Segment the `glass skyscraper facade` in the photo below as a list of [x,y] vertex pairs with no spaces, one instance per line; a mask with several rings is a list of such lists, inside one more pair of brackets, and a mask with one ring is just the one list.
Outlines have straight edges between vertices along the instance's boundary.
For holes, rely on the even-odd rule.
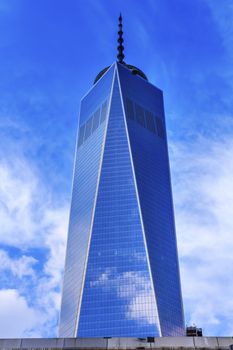
[[60,337],[135,337],[184,335],[184,323],[178,261],[169,165],[162,91],[148,82],[144,76],[136,74],[132,67],[116,62],[106,70],[81,102],[72,195],[60,321]]

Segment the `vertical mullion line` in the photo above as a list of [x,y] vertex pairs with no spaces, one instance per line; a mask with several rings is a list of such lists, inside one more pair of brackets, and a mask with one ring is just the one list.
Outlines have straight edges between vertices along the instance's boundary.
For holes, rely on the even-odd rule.
[[147,262],[151,281],[153,293],[155,301],[156,308],[158,320],[158,325],[160,336],[162,336],[162,335],[159,316],[158,311],[157,301],[155,291],[152,275],[150,264],[150,261],[147,247],[147,243],[146,239],[145,234],[143,219],[141,211],[141,207],[139,197],[135,172],[131,148],[128,131],[128,127],[127,125],[125,112],[123,98],[121,88],[121,84],[119,76],[118,67],[117,69],[117,75],[121,100],[122,107],[125,126],[129,151],[132,169],[135,188],[139,213],[141,224],[143,235],[143,239],[147,258]]
[[74,332],[74,336],[75,338],[78,330],[78,329],[81,307],[83,294],[84,284],[86,276],[87,265],[88,261],[90,246],[91,239],[92,235],[93,225],[95,214],[96,205],[98,193],[100,178],[102,167],[104,151],[105,147],[106,139],[107,132],[109,119],[110,109],[112,99],[114,82],[115,78],[115,67],[114,70],[112,81],[108,106],[107,110],[107,114],[105,123],[105,127],[103,141],[101,154],[98,172],[97,182],[96,183],[96,188],[92,212],[91,221],[89,232],[88,244],[87,248],[87,252],[85,260],[83,274],[81,288],[81,292],[79,298],[77,311],[77,315],[75,325]]

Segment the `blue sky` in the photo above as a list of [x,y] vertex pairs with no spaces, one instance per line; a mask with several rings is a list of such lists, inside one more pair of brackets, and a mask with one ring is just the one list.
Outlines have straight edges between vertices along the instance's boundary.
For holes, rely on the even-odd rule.
[[77,122],[80,99],[91,86],[96,75],[102,68],[111,64],[116,58],[117,18],[121,10],[123,17],[126,61],[139,67],[146,73],[150,81],[164,91],[176,219],[186,323],[194,323],[203,328],[206,335],[232,335],[233,293],[233,260],[232,219],[233,187],[232,183],[233,163],[233,96],[232,92],[233,26],[233,5],[231,0],[218,1],[204,0],[156,0],[134,1],[78,0],[60,1],[0,0],[0,228],[0,337],[37,336],[56,336],[57,329],[70,197]]

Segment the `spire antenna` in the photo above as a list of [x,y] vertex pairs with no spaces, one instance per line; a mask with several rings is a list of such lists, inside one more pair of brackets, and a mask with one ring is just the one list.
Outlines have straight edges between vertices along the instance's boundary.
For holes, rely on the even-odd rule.
[[120,12],[119,20],[118,29],[119,27],[118,36],[118,42],[119,44],[117,50],[118,48],[118,52],[117,59],[118,57],[118,62],[123,63],[124,63],[124,56],[125,58],[123,51],[124,51],[123,40],[124,42],[123,38],[123,34],[122,27],[123,27],[122,22],[122,17]]

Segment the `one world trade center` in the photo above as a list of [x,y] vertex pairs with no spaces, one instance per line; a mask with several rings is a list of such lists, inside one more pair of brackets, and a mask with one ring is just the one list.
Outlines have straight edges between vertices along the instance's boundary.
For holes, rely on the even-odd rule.
[[118,61],[101,71],[97,76],[93,86],[82,99],[78,124],[78,130],[68,237],[62,297],[59,337],[136,337],[184,335],[184,321],[175,228],[163,100],[163,94],[161,90],[150,83],[144,73],[136,67],[125,63],[122,30],[122,19],[120,15],[118,38]]

